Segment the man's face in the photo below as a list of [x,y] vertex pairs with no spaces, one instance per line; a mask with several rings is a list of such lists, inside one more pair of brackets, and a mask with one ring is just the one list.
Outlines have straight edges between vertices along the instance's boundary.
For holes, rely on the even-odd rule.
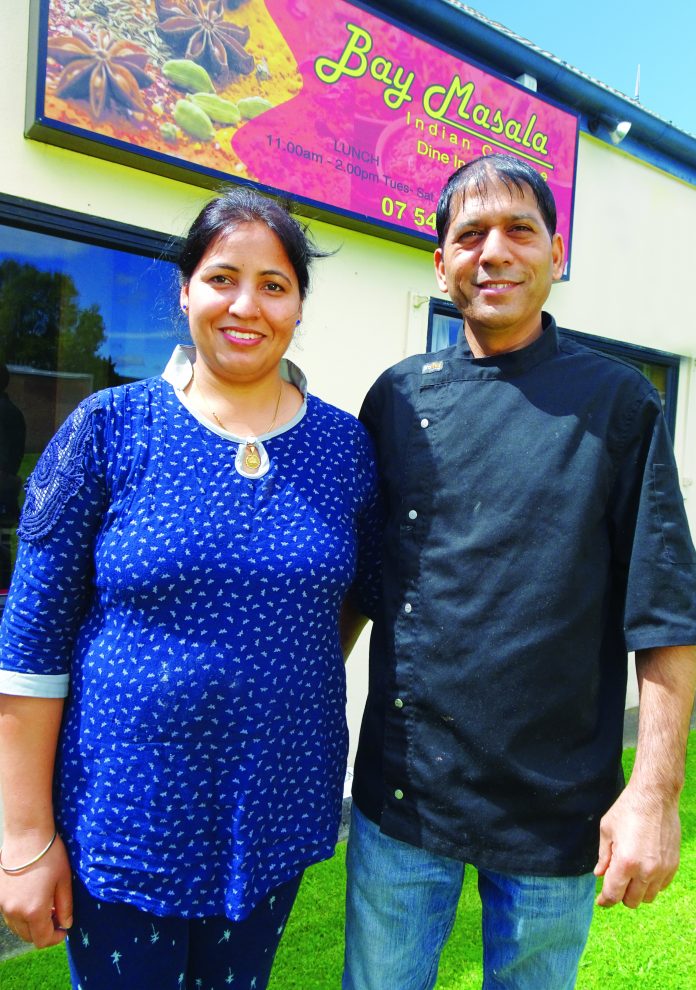
[[550,237],[531,188],[525,185],[523,193],[508,189],[495,174],[491,174],[483,196],[472,186],[463,198],[455,193],[452,202],[452,216],[444,247],[435,251],[435,265],[438,284],[450,297],[462,314],[470,343],[471,335],[492,353],[521,348],[541,333],[541,310],[549,294],[552,282],[561,276],[563,269],[563,242],[559,234]]

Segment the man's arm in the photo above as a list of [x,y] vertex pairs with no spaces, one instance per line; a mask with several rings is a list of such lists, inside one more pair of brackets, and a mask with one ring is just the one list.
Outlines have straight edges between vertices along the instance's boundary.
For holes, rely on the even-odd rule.
[[679,796],[683,786],[686,743],[696,684],[696,646],[679,646],[636,651],[636,666],[640,695],[638,739],[634,769],[623,792],[601,820],[599,856],[594,874],[605,877],[597,905],[610,907],[621,901],[630,908],[653,900],[671,881],[678,867],[680,841]]

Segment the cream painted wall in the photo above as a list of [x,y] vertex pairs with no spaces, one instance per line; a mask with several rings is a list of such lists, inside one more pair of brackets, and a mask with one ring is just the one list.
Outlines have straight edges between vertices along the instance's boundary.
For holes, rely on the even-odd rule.
[[[693,254],[692,239],[696,223],[696,196],[693,188],[583,134],[580,144],[571,281],[554,288],[549,307],[563,326],[685,354],[681,379],[677,449],[692,526],[696,532],[696,496],[690,483],[696,473],[696,443],[687,443],[696,422],[696,296],[689,289],[690,272],[685,263]],[[338,253],[317,264],[313,292],[305,309],[302,333],[289,355],[304,367],[314,392],[355,413],[368,386],[385,366],[424,347],[428,296],[437,294],[430,253],[318,222],[312,224],[319,246]],[[23,135],[29,0],[16,0],[3,9],[4,55],[0,68],[0,192],[171,234],[181,234],[208,195],[203,189],[24,139]],[[366,681],[366,640],[363,636],[349,665],[349,714],[354,751]]]
[[694,230],[696,226],[696,188],[583,134],[580,143],[574,218],[573,251],[570,281],[555,288],[552,299],[554,313],[563,325],[583,331],[669,351],[696,358],[696,294],[687,291],[689,277],[685,267],[694,256]]

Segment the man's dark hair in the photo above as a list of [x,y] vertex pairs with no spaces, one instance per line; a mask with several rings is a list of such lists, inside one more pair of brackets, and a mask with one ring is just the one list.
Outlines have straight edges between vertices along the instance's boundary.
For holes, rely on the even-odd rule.
[[309,287],[309,266],[314,259],[326,255],[315,247],[305,226],[292,215],[290,205],[264,196],[247,187],[226,187],[205,206],[193,222],[185,240],[178,258],[181,283],[187,285],[209,247],[220,237],[246,223],[262,223],[278,237],[282,244],[297,276],[301,300],[305,298]]
[[492,177],[500,180],[511,193],[516,192],[523,194],[527,185],[533,193],[546,227],[551,237],[556,233],[557,215],[554,197],[547,183],[535,169],[519,158],[509,154],[497,153],[476,158],[462,166],[450,176],[440,195],[437,207],[436,224],[439,247],[443,248],[450,225],[452,201],[455,195],[460,194],[462,205],[467,191],[472,186],[481,198],[485,200]]

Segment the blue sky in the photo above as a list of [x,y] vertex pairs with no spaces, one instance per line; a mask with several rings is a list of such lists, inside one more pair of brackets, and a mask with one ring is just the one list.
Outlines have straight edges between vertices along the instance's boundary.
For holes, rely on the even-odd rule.
[[558,0],[553,4],[526,0],[469,0],[469,5],[490,19],[498,22],[579,69],[631,97],[634,93],[637,65],[641,65],[640,101],[643,107],[670,121],[680,129],[696,135],[696,4],[695,0],[593,0]]

